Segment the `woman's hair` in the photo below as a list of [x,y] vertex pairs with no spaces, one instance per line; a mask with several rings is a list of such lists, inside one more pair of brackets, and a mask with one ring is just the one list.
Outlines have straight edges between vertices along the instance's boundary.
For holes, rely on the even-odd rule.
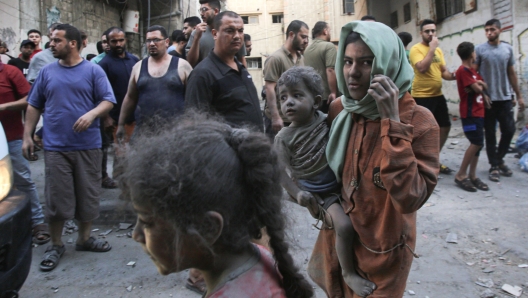
[[276,153],[265,135],[244,129],[235,129],[206,115],[189,111],[175,122],[162,128],[157,124],[155,132],[142,131],[136,136],[124,163],[124,172],[119,184],[125,196],[131,199],[134,204],[150,207],[154,215],[170,222],[180,231],[200,237],[203,232],[208,231],[208,223],[202,221],[202,215],[209,211],[216,211],[222,215],[224,222],[222,233],[215,246],[228,251],[240,252],[248,246],[251,238],[260,238],[260,228],[266,226],[270,239],[269,243],[277,263],[287,297],[311,297],[314,291],[295,265],[289,252],[289,246],[285,239],[285,217],[282,212],[282,191],[279,180],[280,174]]
[[361,40],[362,42],[361,35],[359,33],[352,31],[347,37],[345,40],[344,48],[345,46],[345,49],[348,44],[358,42],[356,41]]
[[293,67],[284,72],[279,79],[277,83],[277,88],[284,85],[288,87],[299,84],[302,81],[308,90],[314,97],[323,95],[324,91],[322,83],[322,79],[320,75],[312,67],[302,66],[297,67]]

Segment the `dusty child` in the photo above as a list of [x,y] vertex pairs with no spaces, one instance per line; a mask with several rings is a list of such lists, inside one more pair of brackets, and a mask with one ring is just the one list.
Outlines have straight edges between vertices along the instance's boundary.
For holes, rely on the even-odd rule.
[[[125,170],[119,184],[139,215],[133,234],[133,239],[141,244],[156,266],[160,274],[165,275],[194,267],[203,274],[207,289],[204,297],[267,297],[312,297],[313,290],[293,262],[285,236],[285,218],[282,212],[282,205],[279,169],[277,156],[266,136],[243,129],[236,129],[198,114],[188,114],[180,117],[176,123],[155,132],[145,131],[138,135],[136,145],[132,145],[125,159]],[[250,243],[251,238],[259,238],[261,225],[266,226],[272,253],[263,247]]]
[[473,68],[476,58],[473,44],[469,42],[463,42],[457,46],[457,52],[463,62],[456,72],[456,78],[460,102],[459,108],[464,134],[471,143],[465,153],[459,170],[454,179],[455,183],[464,190],[471,192],[475,192],[479,189],[485,191],[489,190],[489,186],[480,180],[476,175],[476,170],[480,152],[483,146],[484,140],[484,123],[485,107],[489,109],[491,105],[490,99],[485,93],[487,85],[482,78]]
[[307,208],[314,217],[319,217],[327,227],[336,228],[336,249],[339,261],[342,267],[344,280],[354,292],[364,296],[369,295],[376,288],[375,284],[359,276],[354,267],[354,252],[351,244],[356,234],[349,218],[345,213],[339,202],[340,185],[337,181],[334,173],[328,165],[325,153],[328,140],[329,127],[326,121],[326,115],[318,110],[322,97],[323,92],[321,76],[311,67],[295,67],[285,71],[278,81],[278,95],[281,105],[281,110],[291,123],[280,131],[275,138],[275,146],[285,167],[281,183],[296,203]]

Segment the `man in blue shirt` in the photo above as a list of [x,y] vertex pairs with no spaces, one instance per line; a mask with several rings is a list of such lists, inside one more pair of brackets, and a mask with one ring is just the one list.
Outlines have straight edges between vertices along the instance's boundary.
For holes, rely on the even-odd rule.
[[108,242],[90,236],[92,223],[99,215],[99,196],[101,180],[101,138],[97,118],[103,117],[112,109],[115,99],[109,82],[101,68],[83,59],[79,54],[82,45],[81,34],[78,29],[68,24],[60,24],[53,31],[50,44],[51,52],[60,61],[46,65],[42,68],[28,96],[28,105],[24,130],[22,150],[27,160],[34,150],[31,134],[37,123],[42,111],[44,111],[44,154],[46,163],[45,192],[46,209],[45,215],[49,223],[52,245],[48,247],[40,266],[40,270],[47,271],[55,269],[65,249],[61,236],[65,221],[75,218],[79,221],[79,234],[76,244],[76,251],[86,251],[105,252],[112,249]]
[[[97,64],[102,67],[108,78],[112,87],[116,100],[116,104],[102,122],[105,130],[114,135],[116,131],[122,104],[128,88],[128,83],[134,66],[140,59],[126,51],[126,39],[124,30],[122,28],[114,27],[107,30],[107,37],[110,50],[106,56]],[[115,182],[108,174],[106,170],[106,161],[105,154],[108,147],[103,145],[103,177],[102,186],[105,188],[116,188],[117,186]],[[125,121],[125,129],[128,133],[126,138],[129,139],[134,127],[134,114]],[[116,149],[113,167],[113,175],[114,179],[119,175],[119,169],[117,159],[119,158],[118,145]],[[113,142],[117,143],[115,137]]]

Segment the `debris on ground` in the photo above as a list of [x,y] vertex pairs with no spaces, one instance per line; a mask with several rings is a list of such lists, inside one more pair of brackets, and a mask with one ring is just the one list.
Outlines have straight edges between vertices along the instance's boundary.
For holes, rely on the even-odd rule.
[[519,264],[518,267],[521,268],[528,268],[528,264]]
[[130,266],[135,267],[136,262],[135,261],[131,261],[127,263],[127,266]]
[[408,290],[408,293],[411,295],[415,295],[415,292],[412,290]]
[[67,241],[68,245],[69,244],[73,243],[73,238],[69,238]]
[[453,233],[448,233],[447,237],[446,238],[446,242],[449,243],[456,243],[454,244],[458,243],[457,236],[457,234]]
[[494,269],[490,267],[486,268],[481,272],[486,273],[490,273],[494,272]]
[[493,298],[495,297],[495,293],[491,290],[489,289],[484,290],[480,295],[480,298]]
[[494,284],[493,280],[488,278],[478,278],[478,281],[476,282],[475,283],[480,286],[488,288],[491,288]]
[[133,291],[132,290],[132,286],[129,286],[125,289],[129,292]]
[[96,232],[100,230],[97,228],[96,229],[92,229],[92,232]]
[[106,230],[106,231],[99,234],[99,236],[106,236],[112,232],[114,230],[110,229],[108,230]]
[[508,284],[504,284],[501,289],[506,292],[516,297],[520,297],[522,293],[522,288],[518,286],[512,286]]
[[125,230],[130,228],[133,224],[131,223],[120,223],[119,226],[118,230]]
[[73,220],[69,220],[65,222],[62,233],[63,236],[69,234],[71,234],[78,231],[78,227],[77,226]]

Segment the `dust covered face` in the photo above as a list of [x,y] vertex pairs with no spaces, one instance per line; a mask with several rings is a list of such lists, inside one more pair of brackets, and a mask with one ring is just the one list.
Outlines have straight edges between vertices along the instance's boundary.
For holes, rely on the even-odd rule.
[[348,44],[345,49],[343,72],[349,94],[353,99],[360,100],[365,97],[370,86],[370,79],[374,57],[374,55],[370,48],[361,40]]
[[204,251],[202,241],[199,241],[199,236],[187,234],[174,227],[173,223],[153,214],[151,208],[140,206],[134,203],[133,206],[137,213],[137,222],[133,232],[133,239],[137,242],[141,244],[144,251],[151,259],[157,268],[159,273],[163,275],[181,271],[190,268],[200,268],[203,260],[208,258],[203,257]]
[[279,97],[281,105],[281,109],[283,113],[294,126],[301,126],[309,123],[313,120],[315,112],[317,108],[316,101],[309,88],[302,82],[300,82],[291,86],[281,85],[279,87]]

